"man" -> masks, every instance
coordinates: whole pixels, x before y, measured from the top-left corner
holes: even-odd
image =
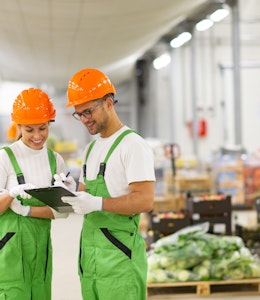
[[[91,135],[99,134],[98,138],[87,145],[83,154],[82,167],[77,195],[76,197],[62,197],[63,201],[72,204],[75,213],[85,214],[81,236],[79,263],[79,274],[83,299],[115,300],[119,299],[130,300],[146,300],[146,283],[147,265],[145,244],[138,227],[141,212],[148,212],[152,210],[154,197],[154,184],[155,178],[153,156],[152,151],[141,136],[122,124],[114,108],[115,102],[114,97],[116,90],[106,75],[97,69],[83,69],[72,76],[68,86],[68,102],[66,106],[74,106],[75,110],[73,116],[84,124]]]

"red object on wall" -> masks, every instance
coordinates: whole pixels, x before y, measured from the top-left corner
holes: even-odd
[[[202,118],[198,120],[198,129],[197,133],[199,137],[205,137],[207,134],[207,121],[203,118]],[[192,137],[193,135],[193,121],[189,121],[188,123],[188,127]]]

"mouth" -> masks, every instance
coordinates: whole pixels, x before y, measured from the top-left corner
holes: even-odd
[[[38,145],[42,144],[43,140],[42,139],[40,140],[31,140],[31,141],[33,144]]]
[[[90,131],[91,127],[92,129],[93,127],[95,124],[95,122],[94,121],[90,121],[92,122],[85,123],[85,125]]]

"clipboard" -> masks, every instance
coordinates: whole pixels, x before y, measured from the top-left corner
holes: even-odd
[[[61,197],[66,196],[77,196],[65,188],[58,186],[52,186],[50,187],[38,188],[25,190],[25,192],[29,194],[42,202],[47,205],[51,207],[57,211],[61,213],[64,213],[73,212],[72,206],[68,203],[64,203],[61,199]]]

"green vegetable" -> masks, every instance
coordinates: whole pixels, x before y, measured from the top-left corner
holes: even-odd
[[[154,272],[153,272],[156,282],[160,282],[161,283],[166,282],[168,281],[168,277],[166,272],[163,270],[154,270]]]
[[[198,265],[194,267],[192,271],[199,276],[199,280],[208,280],[210,277],[210,273],[209,268],[208,268],[202,264],[200,265]]]
[[[174,263],[174,260],[169,256],[163,256],[163,254],[160,258],[160,265],[162,268],[166,268]]]
[[[148,273],[147,282],[154,282],[186,281],[199,280],[218,280],[252,278],[260,277],[260,260],[252,255],[250,251],[244,244],[240,237],[232,236],[223,236],[210,234],[205,231],[205,226],[198,225],[190,226],[172,235],[163,238],[157,241],[153,250],[148,255]]]
[[[184,282],[189,280],[190,276],[190,272],[187,270],[182,270],[178,272],[177,277],[178,280]]]
[[[153,254],[149,256],[147,260],[148,262],[148,266],[150,270],[155,270],[159,268],[160,266],[160,257],[156,255]]]

